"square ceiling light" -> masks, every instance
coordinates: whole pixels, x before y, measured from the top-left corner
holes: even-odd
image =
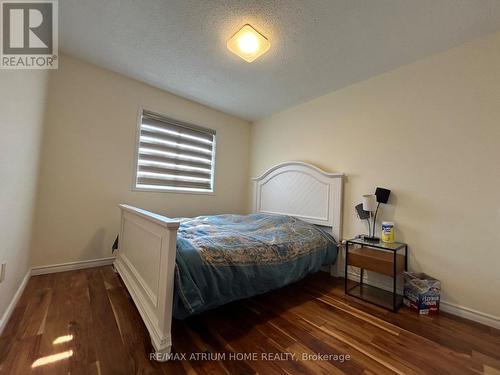
[[[250,25],[246,24],[235,34],[227,41],[227,48],[234,53],[246,61],[250,63],[269,50],[270,46],[269,40],[256,30]]]

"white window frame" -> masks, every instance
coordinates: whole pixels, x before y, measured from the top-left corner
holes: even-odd
[[[187,188],[166,187],[157,189],[149,188],[137,187],[137,178],[139,155],[140,139],[142,119],[144,111],[150,112],[169,120],[171,120],[178,123],[185,124],[194,128],[204,128],[212,130],[209,127],[196,125],[180,120],[174,118],[157,111],[144,108],[139,106],[136,123],[135,152],[133,164],[133,176],[131,190],[137,192],[175,193],[183,194],[206,195],[215,195],[215,176],[216,154],[217,154],[216,145],[217,137],[215,133],[214,135],[211,170],[211,190],[190,190]]]

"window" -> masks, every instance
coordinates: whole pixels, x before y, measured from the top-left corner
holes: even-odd
[[[215,131],[175,120],[144,110],[141,117],[138,140],[136,172],[134,184],[136,189],[143,190],[164,191],[213,192],[215,153]]]

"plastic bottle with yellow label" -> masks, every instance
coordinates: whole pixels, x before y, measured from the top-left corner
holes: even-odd
[[[394,223],[392,222],[391,222],[386,221],[382,222],[382,233],[381,238],[382,242],[389,243],[393,243],[395,242]]]

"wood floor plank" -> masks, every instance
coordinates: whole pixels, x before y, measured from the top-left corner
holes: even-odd
[[[68,340],[71,334],[70,329],[71,324],[75,324],[71,300],[74,296],[77,300],[79,307],[84,301],[77,298],[81,295],[78,288],[73,288],[71,281],[72,278],[77,277],[78,272],[65,272],[54,277],[49,289],[52,296],[51,303],[45,314],[43,329],[41,332],[40,344],[36,353],[36,362],[48,362],[39,366],[37,371],[42,374],[67,374],[71,370],[70,361],[74,355],[77,359],[85,352],[82,347],[77,347],[78,350],[73,350],[71,346],[73,342]],[[86,369],[80,362],[76,368]],[[59,356],[65,356],[69,357],[55,360]],[[75,334],[72,340],[78,339]]]
[[[383,333],[388,332],[378,324],[372,325],[369,319],[359,316],[359,314],[351,315],[344,312],[336,313],[330,309],[316,301],[311,301],[306,305],[317,306],[304,310],[312,313],[321,314],[327,322],[322,327],[327,329],[331,332],[338,333],[347,340],[355,339],[359,343],[365,346],[376,346],[378,349],[385,348],[383,356],[404,358],[407,366],[418,366],[426,371],[430,371],[436,369],[436,365],[427,365],[423,358],[427,359],[428,363],[433,364],[437,363],[439,368],[440,359],[442,355],[447,355],[452,358],[442,370],[444,373],[448,370],[458,373],[463,372],[463,369],[467,367],[467,362],[457,353],[452,352],[438,344],[402,329],[398,334],[386,335]],[[380,344],[383,339],[383,345]]]
[[[271,322],[295,337],[308,348],[315,353],[328,354],[332,353],[345,356],[349,355],[351,360],[343,362],[332,360],[327,361],[332,365],[349,374],[363,373],[365,369],[373,369],[380,374],[394,374],[395,372],[371,358],[364,353],[340,340],[333,339],[323,332],[317,325],[312,322],[308,322],[295,313],[290,311],[285,308],[281,309],[281,303],[270,305],[265,301],[262,305],[262,309],[271,308],[273,312],[277,313],[275,317],[267,317]]]
[[[152,374],[159,371],[159,366],[156,361],[150,361],[148,357],[143,353],[151,353],[155,350],[153,350],[149,336],[140,316],[134,307],[131,300],[122,288],[115,287],[107,290],[108,295],[112,306],[115,318],[118,324],[122,342],[128,356],[132,359],[133,365],[133,373]],[[141,326],[143,329],[136,329]]]
[[[210,352],[223,354],[223,359],[221,360],[225,368],[232,374],[251,375],[256,374],[256,371],[244,361],[236,361],[230,360],[230,354],[234,354],[236,352],[229,342],[228,342],[217,332],[210,330],[210,324],[205,324],[202,318],[198,317],[195,317],[189,320],[188,325],[198,334],[200,338],[205,344],[210,351]]]
[[[34,336],[21,338],[14,343],[5,361],[1,367],[2,369],[1,374],[28,374],[30,373],[37,374],[41,373],[37,369],[33,369],[32,366],[36,357],[36,353],[38,349],[41,336],[39,334]]]
[[[31,277],[0,340],[0,374],[12,375],[39,374],[127,374],[211,375],[216,374],[418,374],[500,374],[500,331],[444,313],[437,316],[420,316],[404,308],[396,314],[344,295],[342,280],[332,278],[325,273],[311,275],[302,281],[279,290],[227,305],[183,321],[173,321],[173,353],[187,355],[186,360],[174,360],[164,363],[151,361],[149,355],[153,350],[147,330],[122,281],[110,266]],[[350,356],[350,360],[307,360],[318,353]],[[236,360],[234,355],[255,353],[257,357]]]
[[[82,270],[74,273],[70,283],[70,292],[68,297],[70,302],[69,306],[71,315],[71,319],[68,322],[68,334],[71,339],[68,345],[68,349],[73,351],[73,355],[69,359],[69,369],[71,374],[82,374],[92,373],[98,370],[97,364],[98,359],[95,347],[91,343],[93,338],[91,305],[90,302],[86,270]]]
[[[182,362],[185,367],[186,372],[194,372],[199,375],[222,374],[228,374],[227,370],[223,364],[216,361],[199,360],[198,358],[192,359],[192,354],[197,355],[197,353],[205,353],[204,346],[200,347],[198,342],[194,341],[189,333],[189,329],[185,322],[179,322],[176,326],[177,339],[175,344],[177,352],[186,354],[186,360]]]
[[[108,296],[101,273],[98,268],[89,270],[87,275],[92,319],[93,341],[100,365],[100,369],[103,374],[112,373],[132,373],[133,363],[132,359],[128,355],[122,341],[121,337]]]
[[[405,308],[399,310],[397,314],[388,311],[355,298],[344,295],[343,286],[343,279],[332,279],[322,273],[318,273],[308,278],[305,285],[309,288],[317,291],[322,294],[343,302],[359,310],[391,323],[399,327],[447,347],[457,352],[468,354],[473,350],[486,353],[495,358],[500,357],[500,337],[499,330],[474,322],[442,312],[438,315],[434,316],[419,315]]]

